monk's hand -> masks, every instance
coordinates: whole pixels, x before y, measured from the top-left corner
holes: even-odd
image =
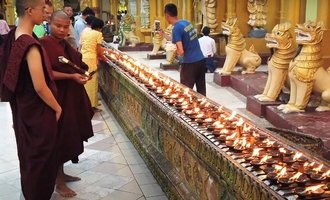
[[[72,74],[72,79],[78,83],[81,84],[85,84],[89,79],[89,78],[83,75],[76,73],[74,74]]]
[[[55,110],[56,116],[56,120],[58,121],[59,120],[62,113],[62,109],[60,106],[59,108]]]

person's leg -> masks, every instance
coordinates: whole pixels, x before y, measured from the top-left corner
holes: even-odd
[[[209,57],[210,58],[205,58],[206,66],[207,70],[208,70],[212,73],[213,73],[215,69],[214,68],[213,58]]]
[[[192,68],[191,64],[183,63],[180,72],[180,83],[192,89],[195,83],[195,75],[193,67]]]
[[[69,197],[73,197],[77,195],[76,192],[75,192],[69,188],[66,184],[65,180],[65,176],[63,168],[63,163],[59,168],[58,170],[56,182],[56,192],[60,194],[62,196],[67,198]]]
[[[196,74],[196,86],[197,92],[198,92],[203,95],[206,96],[206,89],[205,72],[206,64],[204,60],[194,63],[195,67],[193,67],[197,70],[194,70]]]

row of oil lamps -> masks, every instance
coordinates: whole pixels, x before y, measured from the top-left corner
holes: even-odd
[[[165,103],[183,115],[190,125],[197,128],[201,134],[202,134],[215,144],[224,150],[231,153],[236,159],[242,160],[255,170],[262,170],[266,175],[266,179],[273,184],[290,189],[300,197],[312,197],[317,196],[322,197],[330,195],[330,169],[320,162],[313,162],[301,153],[291,148],[284,145],[267,134],[256,128],[251,124],[238,117],[235,112],[231,112],[222,107],[218,107],[210,103],[204,98],[199,98],[188,88],[184,89],[181,85],[162,76],[136,61],[132,58],[116,50],[107,50],[105,54],[107,58],[121,68],[151,91]]]

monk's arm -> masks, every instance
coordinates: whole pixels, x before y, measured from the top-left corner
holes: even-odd
[[[35,90],[42,100],[56,112],[56,116],[57,120],[58,120],[61,114],[62,110],[56,99],[53,94],[50,90],[46,83],[43,69],[42,65],[41,56],[39,50],[36,46],[32,46],[29,50],[26,57],[30,74],[32,79],[33,85]]]
[[[84,76],[80,74],[76,73],[72,74],[66,73],[55,71],[53,69],[52,73],[53,72],[54,79],[56,80],[71,79],[81,84],[85,84],[87,81],[89,79]]]

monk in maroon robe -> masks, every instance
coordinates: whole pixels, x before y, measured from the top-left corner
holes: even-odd
[[[61,114],[61,108],[56,99],[56,86],[53,80],[51,67],[46,53],[32,32],[33,25],[42,23],[43,17],[43,12],[45,4],[43,0],[16,0],[16,9],[20,23],[17,28],[10,31],[3,44],[0,63],[0,77],[1,101],[10,101],[13,119],[13,127],[15,131],[21,178],[21,185],[23,194],[26,200],[47,200],[51,198],[54,188],[58,165],[56,152],[57,152],[58,131],[57,122]]]
[[[82,62],[82,55],[69,44],[65,39],[69,32],[70,22],[70,18],[62,11],[57,11],[52,15],[50,24],[51,32],[51,36],[46,36],[41,39],[41,43],[48,53],[56,83],[58,90],[58,96],[59,102],[63,110],[61,118],[59,122],[59,127],[60,137],[59,141],[60,145],[59,156],[59,160],[62,164],[70,160],[74,162],[78,162],[78,157],[83,151],[83,141],[87,141],[87,139],[93,136],[91,120],[93,116],[93,113],[90,101],[83,85],[90,79],[80,74],[73,68],[70,65],[59,62],[59,56],[63,56],[78,66],[85,70],[88,70],[88,66]],[[72,197],[76,195],[75,192],[66,186],[65,181],[70,181],[81,180],[77,177],[74,177],[64,174],[63,167],[62,165],[59,170],[56,186],[56,191],[64,197]]]

